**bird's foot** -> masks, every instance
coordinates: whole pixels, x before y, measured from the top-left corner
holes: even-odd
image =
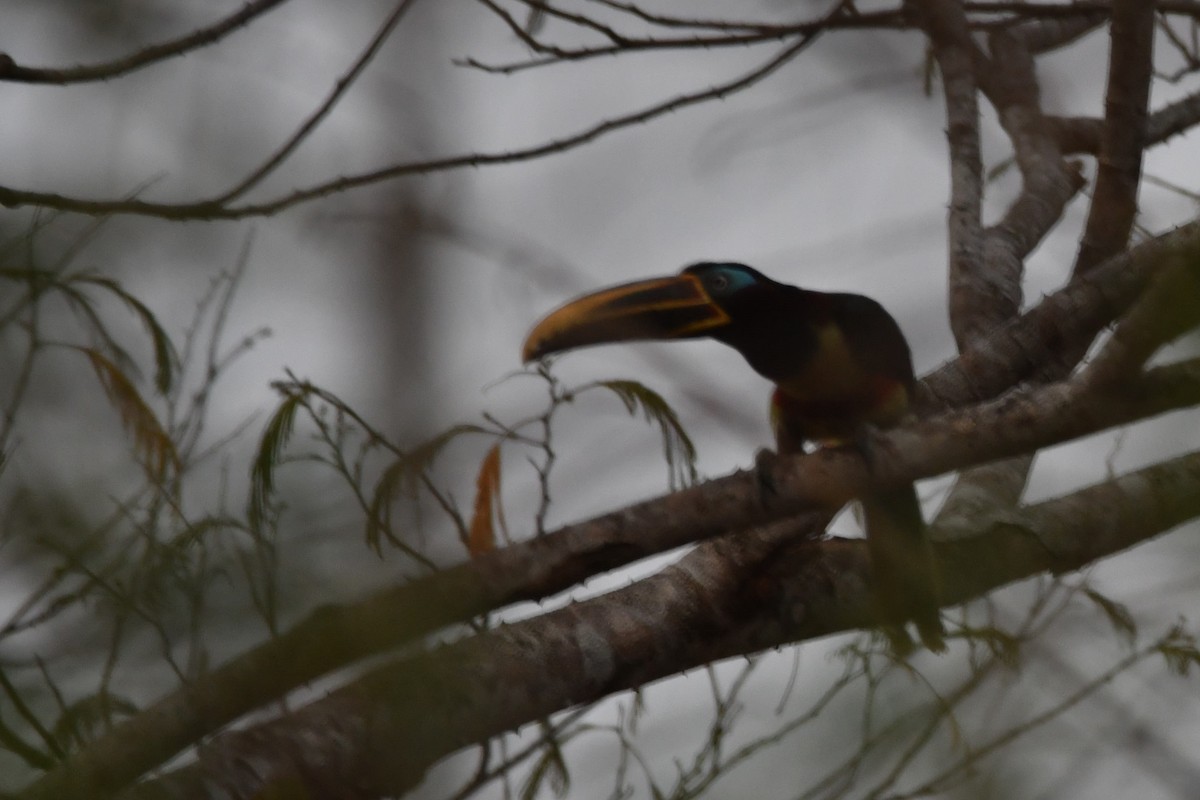
[[[916,650],[915,643],[903,625],[889,624],[880,626],[879,630],[887,641],[888,650],[892,657],[899,661],[905,661]]]
[[[947,646],[944,637],[945,632],[939,616],[935,610],[931,619],[918,619],[916,623],[917,631],[923,645],[931,652],[941,654],[946,652]]]
[[[886,624],[881,626],[880,630],[887,642],[888,649],[892,656],[898,660],[902,661],[906,660],[916,652],[917,645],[904,624]],[[947,651],[947,647],[940,624],[934,629],[918,623],[917,632],[921,645],[931,652],[937,654],[942,654]]]

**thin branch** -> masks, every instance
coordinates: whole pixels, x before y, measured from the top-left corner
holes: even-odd
[[[651,13],[632,4],[604,1],[604,5],[629,13],[648,23],[668,28],[701,30],[707,33],[687,37],[645,36],[626,36],[590,18],[557,11],[553,13],[601,32],[611,44],[563,48],[537,39],[517,20],[493,0],[479,0],[503,20],[515,36],[541,57],[497,64],[484,63],[472,58],[459,59],[456,63],[492,73],[507,74],[564,63],[619,55],[636,51],[700,49],[751,45],[812,32],[817,26],[826,30],[859,29],[903,31],[916,26],[906,8],[867,12],[837,11],[818,20],[784,23],[684,18]],[[1022,38],[1032,53],[1039,54],[1063,47],[1102,24],[1111,15],[1111,2],[1080,2],[1055,6],[1020,3],[967,3],[962,6],[967,30],[1005,31]],[[1159,7],[1175,5],[1173,12],[1200,18],[1200,6],[1160,3]],[[977,15],[990,16],[997,14],[1010,14],[1001,20],[979,21]],[[536,0],[520,0],[536,8],[551,8]]]
[[[617,0],[591,0],[595,3],[627,14],[647,23],[668,28],[680,28],[703,29],[723,31],[762,31],[775,28],[775,24],[749,20],[686,18],[647,11],[638,5]],[[897,23],[901,17],[901,12],[898,10],[885,12],[873,12],[864,16],[875,16],[881,18],[885,15],[895,16]]]
[[[1071,0],[1065,3],[1031,3],[1026,0],[1002,1],[990,2],[985,0],[963,2],[963,6],[968,12],[1013,14],[1031,18],[1059,18],[1110,12],[1119,0]],[[1161,13],[1200,17],[1200,3],[1195,0],[1155,0],[1145,3],[1146,7],[1151,8]]]
[[[431,173],[471,167],[522,162],[573,149],[606,135],[712,99],[721,99],[754,85],[786,64],[815,40],[815,33],[788,45],[758,67],[732,80],[703,90],[681,95],[634,112],[602,121],[573,134],[522,149],[491,153],[472,153],[431,160],[403,163],[318,184],[264,202],[233,206],[222,203],[219,197],[190,203],[161,203],[138,200],[91,200],[52,193],[29,191],[0,187],[0,205],[8,207],[41,206],[94,215],[132,214],[167,219],[240,219],[248,217],[273,215],[296,205],[367,185],[410,175]]]
[[[626,38],[611,27],[601,23],[597,20],[586,15],[571,13],[539,0],[517,0],[530,8],[532,12],[550,16],[581,28],[599,33],[615,45],[621,46],[626,42]],[[479,0],[490,6],[495,5],[489,0]]]
[[[1107,17],[1111,13],[1112,3],[1107,0],[1074,0],[1061,4],[1018,2],[966,2],[962,4],[972,27],[1006,27],[1028,20],[1074,22],[1081,18]],[[652,12],[636,4],[614,0],[590,0],[595,3],[627,14],[644,22],[661,27],[724,31],[763,31],[777,28],[777,23],[749,20],[682,17]],[[893,9],[855,13],[855,17],[869,21],[872,26],[899,28],[909,27],[912,23],[903,7]],[[1161,13],[1200,18],[1200,4],[1191,0],[1161,0],[1153,5]],[[1004,19],[983,21],[975,18],[1004,15]]]
[[[145,48],[127,56],[107,62],[64,68],[42,68],[21,66],[9,55],[0,53],[0,81],[60,85],[111,80],[160,62],[218,42],[228,34],[288,0],[254,0],[245,4],[243,8],[209,27],[198,29],[182,37]]]
[[[1200,295],[1200,281],[1187,264],[1178,263],[1164,271],[1121,320],[1103,348],[1087,366],[1081,377],[1092,386],[1111,385],[1136,373],[1161,346],[1194,327],[1200,322],[1200,304],[1195,301]]]
[[[401,0],[348,71],[337,80],[333,89],[325,100],[277,151],[258,168],[229,190],[211,201],[222,205],[240,196],[260,182],[286,160],[332,110],[364,70],[416,0]]]
[[[1148,121],[1146,135],[1147,143],[1157,144],[1186,131],[1200,122],[1200,92],[1196,92],[1169,104],[1151,115]]]
[[[1163,75],[1158,70],[1154,71],[1156,75],[1171,83],[1177,82],[1185,76],[1200,70],[1200,54],[1195,42],[1187,42],[1178,34],[1165,16],[1159,16],[1157,28],[1161,30],[1167,41],[1184,63],[1172,73]],[[1195,30],[1195,22],[1191,26]]]
[[[493,0],[479,0],[498,16],[520,41],[542,57],[495,65],[483,63],[471,58],[461,60],[456,63],[492,73],[510,74],[528,69],[637,52],[669,50],[712,49],[727,47],[743,47],[841,29],[893,28],[900,19],[895,12],[881,12],[866,14],[850,14],[844,10],[846,3],[841,1],[829,12],[817,19],[781,24],[733,25],[719,35],[700,35],[681,37],[649,36],[642,37],[624,36],[605,26],[599,26],[612,44],[565,48],[542,42],[527,31],[523,25]]]
[[[1200,92],[1196,92],[1171,103],[1150,114],[1147,121],[1145,141],[1147,147],[1163,143],[1170,138],[1186,131],[1200,123]],[[1089,117],[1048,117],[1047,120],[1064,153],[1079,153],[1098,154],[1104,125],[1101,119]]]
[[[1016,24],[1004,26],[1001,30],[1010,35],[1019,38],[1030,53],[1037,55],[1059,49],[1082,37],[1106,22],[1112,13],[1108,10],[1096,10],[1074,16],[1067,16],[1051,18],[1019,15],[1021,21]]]
[[[975,748],[953,761],[934,777],[912,789],[911,796],[935,795],[954,785],[953,780],[978,770],[983,758],[1000,750],[1014,741],[1063,716],[1068,710],[1094,695],[1096,691],[1139,663],[1153,656],[1161,655],[1161,650],[1172,634],[1161,638],[1125,656],[1112,666],[1081,686],[1073,693],[1031,717],[1021,724],[995,736],[981,747]]]

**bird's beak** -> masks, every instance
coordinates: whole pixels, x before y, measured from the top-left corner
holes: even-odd
[[[688,273],[675,276],[639,281],[598,291],[573,300],[543,318],[528,335],[522,350],[522,361],[528,362],[550,354],[588,345],[634,340],[667,340],[701,336],[730,322],[728,314],[710,298],[697,276]]]

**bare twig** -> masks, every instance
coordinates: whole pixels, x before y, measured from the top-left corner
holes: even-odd
[[[322,183],[262,202],[233,206],[222,203],[219,197],[188,203],[162,203],[139,200],[91,200],[51,193],[29,191],[0,187],[0,205],[11,207],[35,205],[88,214],[130,214],[177,220],[192,219],[237,219],[275,214],[302,203],[330,196],[347,190],[406,176],[488,165],[522,162],[569,150],[591,142],[609,133],[646,122],[669,113],[714,99],[723,98],[754,85],[780,68],[806,48],[816,38],[814,34],[790,43],[761,65],[729,81],[698,91],[677,96],[634,112],[604,120],[570,135],[517,150],[490,153],[480,152],[399,164]]]
[[[1177,263],[1163,272],[1121,320],[1103,348],[1087,366],[1081,377],[1093,386],[1104,386],[1128,379],[1163,345],[1195,326],[1200,319],[1200,305],[1195,301],[1200,295],[1200,278],[1186,264]]]
[[[181,56],[196,49],[216,43],[230,33],[247,24],[255,18],[280,5],[288,0],[254,0],[245,4],[242,9],[210,26],[196,30],[182,37],[145,48],[137,52],[121,58],[97,64],[64,68],[49,68],[27,67],[17,64],[8,54],[0,54],[0,81],[61,85],[109,80],[120,77],[170,58]]]
[[[222,205],[242,195],[260,182],[280,165],[311,133],[328,115],[364,70],[416,0],[401,0],[379,29],[348,71],[338,79],[333,89],[324,101],[300,126],[286,142],[259,167],[225,193],[210,201]]]

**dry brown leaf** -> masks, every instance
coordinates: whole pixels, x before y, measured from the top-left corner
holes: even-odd
[[[503,525],[503,515],[500,509],[500,481],[501,475],[500,444],[498,443],[489,450],[482,463],[477,478],[477,491],[467,544],[468,553],[474,557],[493,550],[496,544],[494,521],[498,515]]]

